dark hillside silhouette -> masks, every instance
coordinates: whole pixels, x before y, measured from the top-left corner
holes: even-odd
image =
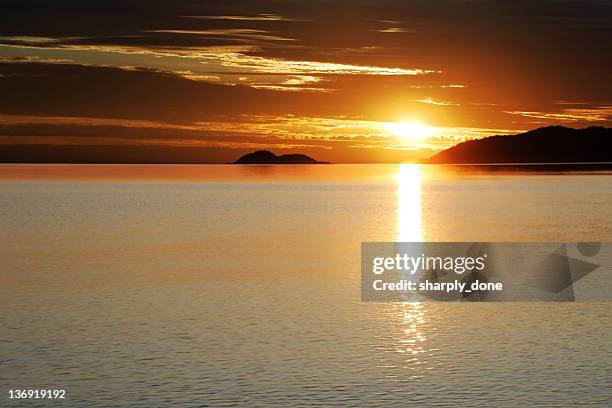
[[[446,164],[507,163],[563,163],[612,162],[612,128],[598,127],[590,127],[582,129],[576,129],[558,126],[540,128],[516,135],[494,136],[482,139],[463,142],[441,152],[426,160],[425,163]]]

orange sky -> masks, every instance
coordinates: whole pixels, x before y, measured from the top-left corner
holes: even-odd
[[[207,162],[229,161],[248,151],[264,148],[280,153],[305,152],[317,158],[334,162],[411,161],[469,138],[511,133],[554,124],[576,127],[612,124],[612,87],[609,78],[612,7],[608,3],[596,1],[489,1],[485,2],[453,1],[230,1],[215,5],[183,0],[162,5],[150,2],[92,2],[37,7],[33,13],[27,0],[9,5],[0,17],[0,86],[4,96],[0,102],[0,145],[31,145],[188,147],[204,151]]]

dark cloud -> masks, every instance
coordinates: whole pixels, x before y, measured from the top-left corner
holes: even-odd
[[[27,62],[0,63],[0,87],[9,97],[0,99],[0,112],[13,115],[72,116],[152,120],[170,122],[191,122],[211,120],[230,115],[246,114],[253,115],[262,114],[325,115],[362,115],[365,109],[374,115],[380,105],[367,81],[362,78],[360,87],[354,87],[349,83],[338,93],[328,94],[293,92],[279,92],[239,85],[224,85],[190,80],[172,73],[142,69],[123,69],[107,67]],[[371,85],[386,88],[398,85],[384,82]],[[411,101],[410,94],[405,94],[400,98],[405,102]],[[410,85],[406,85],[404,91],[411,91]]]
[[[0,88],[6,97],[0,98],[0,112],[8,114],[51,116],[76,116],[154,120],[172,122],[187,122],[212,119],[217,115],[248,112],[253,113],[279,111],[278,106],[288,103],[291,96],[283,93],[255,89],[245,86],[231,86],[192,81],[173,74],[141,69],[129,70],[107,67],[97,67],[63,64],[27,63],[0,63]]]

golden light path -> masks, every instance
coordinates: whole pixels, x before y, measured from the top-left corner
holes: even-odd
[[[428,351],[424,346],[426,339],[423,326],[426,320],[425,304],[417,302],[407,302],[403,303],[397,303],[397,307],[394,311],[396,318],[397,326],[395,351],[400,357],[402,362],[401,366],[405,369],[410,370],[409,379],[418,379],[423,376],[424,372],[428,369],[426,355],[422,355]]]
[[[396,303],[393,311],[394,319],[397,323],[396,346],[396,352],[401,355],[403,367],[412,371],[414,373],[408,378],[416,380],[421,377],[427,368],[425,359],[419,355],[426,352],[423,343],[426,339],[423,330],[423,324],[426,318],[425,307],[423,303],[406,301],[408,302]],[[424,240],[422,216],[421,187],[421,167],[417,164],[400,164],[397,173],[397,232],[396,241],[401,242],[420,242]]]
[[[397,180],[398,184],[397,191],[397,234],[396,241],[401,242],[419,242],[423,241],[422,213],[421,204],[421,172],[420,165],[416,164],[400,164],[397,175]]]

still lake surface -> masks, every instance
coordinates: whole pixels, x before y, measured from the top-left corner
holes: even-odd
[[[0,165],[0,377],[1,405],[93,407],[104,406],[380,406],[461,407],[470,406],[605,406],[612,400],[612,303],[363,303],[360,299],[360,242],[365,241],[612,241],[612,171],[561,171],[421,165],[240,166],[160,166]],[[67,389],[66,401],[8,401],[8,389]]]

